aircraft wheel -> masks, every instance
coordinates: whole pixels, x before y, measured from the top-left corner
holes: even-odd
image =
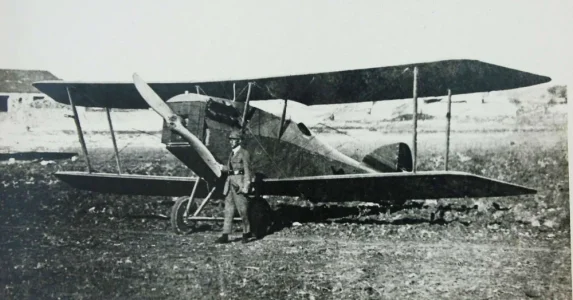
[[[249,205],[249,219],[250,223],[251,231],[257,239],[262,238],[269,233],[272,225],[273,216],[273,212],[270,206],[266,200],[260,197],[256,197],[251,199]]]
[[[185,234],[191,232],[194,227],[195,222],[187,220],[184,216],[185,211],[187,207],[187,204],[189,200],[189,197],[179,197],[175,202],[172,208],[171,213],[170,220],[173,231],[178,234]],[[197,205],[193,202],[190,207],[189,214],[192,214],[197,209]]]

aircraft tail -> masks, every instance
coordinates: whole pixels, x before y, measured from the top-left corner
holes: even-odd
[[[364,163],[381,172],[389,172],[412,171],[413,164],[412,155],[409,146],[404,143],[394,143],[379,147],[365,156],[362,160]]]

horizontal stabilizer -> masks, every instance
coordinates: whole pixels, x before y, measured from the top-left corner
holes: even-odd
[[[494,197],[511,196],[537,193],[532,189],[505,182],[463,172],[412,172],[367,174],[335,175],[288,178],[264,179],[260,185],[262,195],[303,196],[313,201],[328,202],[361,201],[371,202],[399,200],[429,199]]]
[[[288,99],[309,105],[351,103],[413,98],[413,67],[419,68],[418,97],[446,96],[449,88],[453,94],[463,94],[513,89],[549,82],[551,78],[474,60],[447,60],[442,61],[331,72],[261,78],[199,82],[150,83],[149,85],[162,99],[167,100],[176,95],[195,91],[200,87],[202,94],[227,99],[233,99],[234,91],[239,91],[245,88],[249,82],[255,82],[250,94],[250,100]],[[68,88],[75,104],[79,106],[142,109],[149,107],[139,94],[132,83],[110,83],[59,81],[43,81],[32,84],[38,89],[60,103],[69,104]]]
[[[373,168],[381,172],[390,172],[411,171],[413,165],[411,152],[409,146],[404,143],[395,143],[393,144],[385,145],[376,149],[364,157],[362,161]]]
[[[187,177],[156,176],[144,175],[121,174],[99,173],[72,172],[58,172],[53,174],[59,179],[75,188],[102,193],[107,193],[131,195],[173,196],[189,196],[191,193],[197,178]],[[208,193],[207,186],[203,180],[198,187],[195,196],[199,198],[205,197]]]

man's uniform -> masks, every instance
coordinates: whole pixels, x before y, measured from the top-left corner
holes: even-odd
[[[221,243],[228,242],[228,236],[231,232],[235,208],[237,209],[242,219],[243,227],[243,242],[247,242],[251,235],[248,214],[248,200],[245,194],[249,193],[249,188],[251,179],[250,160],[250,155],[248,151],[241,146],[239,142],[233,149],[226,167],[223,167],[224,172],[226,168],[228,176],[224,185],[225,204],[223,234],[217,241]],[[240,133],[234,132],[228,138],[231,139],[241,140]]]

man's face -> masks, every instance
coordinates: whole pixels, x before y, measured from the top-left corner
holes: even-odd
[[[234,148],[238,146],[239,146],[240,142],[240,139],[230,139],[230,141],[232,148]]]

